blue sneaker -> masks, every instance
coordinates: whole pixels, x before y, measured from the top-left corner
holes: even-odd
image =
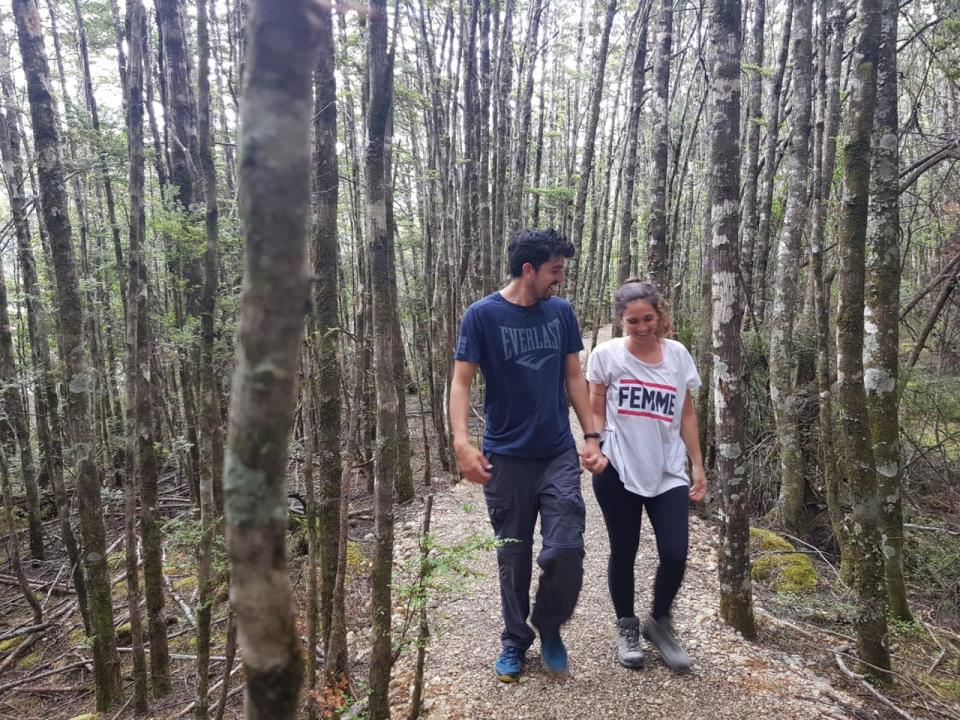
[[[522,671],[524,662],[524,652],[519,648],[511,646],[506,646],[497,660],[495,664],[495,673],[498,679],[502,682],[508,683],[517,681]]]
[[[541,631],[540,634],[542,657],[544,666],[550,673],[557,674],[562,674],[568,672],[568,658],[567,651],[558,630],[548,632]]]

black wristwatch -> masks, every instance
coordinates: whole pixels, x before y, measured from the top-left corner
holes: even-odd
[[[584,433],[583,437],[585,440],[590,439],[595,439],[599,440],[601,437],[600,433],[595,432],[592,432],[588,433]]]

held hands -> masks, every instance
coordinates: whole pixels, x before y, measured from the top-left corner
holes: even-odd
[[[583,450],[579,453],[581,460],[581,466],[585,469],[594,474],[599,474],[607,467],[608,459],[602,453],[596,439],[588,439],[583,446]]]
[[[488,482],[492,476],[491,472],[492,466],[488,459],[478,449],[468,442],[455,443],[454,448],[460,473],[470,482],[482,485]]]
[[[691,474],[692,484],[689,493],[689,498],[693,501],[698,502],[704,499],[707,489],[707,480],[705,470],[703,465],[693,465]]]

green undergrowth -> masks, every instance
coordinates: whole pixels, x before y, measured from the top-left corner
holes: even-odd
[[[776,592],[785,593],[808,593],[813,591],[817,583],[817,574],[811,559],[806,555],[797,551],[786,539],[769,530],[758,528],[750,528],[751,542],[754,555],[752,569],[752,577],[755,582],[763,583]]]

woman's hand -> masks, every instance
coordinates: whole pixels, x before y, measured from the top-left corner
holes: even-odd
[[[703,465],[694,465],[692,469],[692,484],[689,493],[689,498],[693,501],[698,502],[704,499],[707,489],[707,478]]]

